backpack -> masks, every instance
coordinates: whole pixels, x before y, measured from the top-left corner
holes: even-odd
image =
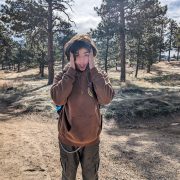
[[[60,105],[55,105],[55,108],[57,109],[55,109],[58,114],[60,113],[63,107],[63,105],[59,106]]]

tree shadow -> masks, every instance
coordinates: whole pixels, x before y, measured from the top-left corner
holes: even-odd
[[[41,89],[42,88],[49,86],[50,85],[45,84],[45,85],[40,86],[36,88],[26,91],[26,93],[30,93]]]
[[[152,70],[158,74],[158,75],[162,75],[164,73],[168,74],[171,72],[168,70],[172,68],[177,70],[180,69],[180,62],[176,61],[177,62],[172,62],[168,63],[168,69],[163,66],[157,66],[159,67],[155,66],[152,66]]]
[[[9,120],[13,117],[19,116],[18,115],[22,112],[18,113],[15,113],[14,111],[22,107],[20,106],[13,107],[13,103],[21,100],[24,94],[24,92],[22,93],[17,93],[11,94],[8,96],[7,94],[1,97],[0,100],[0,119],[1,121],[5,121]]]
[[[178,175],[178,166],[171,167],[175,164],[172,164],[178,162],[180,152],[177,146],[180,133],[175,135],[174,134],[168,133],[162,129],[136,128],[131,128],[113,127],[105,130],[105,131],[109,136],[110,140],[114,138],[114,136],[119,138],[119,142],[115,141],[116,142],[111,143],[111,147],[114,151],[110,155],[110,159],[111,159],[120,165],[123,163],[130,164],[133,166],[134,171],[135,171],[142,175],[146,179],[176,179]],[[174,119],[173,121],[178,122]],[[180,122],[180,118],[178,121]],[[171,165],[168,164],[172,163]]]
[[[119,163],[119,167],[123,163],[132,165],[134,170],[135,171],[142,175],[143,179],[177,179],[178,166],[173,166],[178,160],[179,150],[177,146],[177,143],[180,136],[180,130],[179,126],[180,122],[180,118],[177,119],[173,117],[172,112],[179,117],[180,101],[179,91],[166,88],[142,88],[130,83],[129,86],[118,90],[112,102],[106,107],[105,116],[105,120],[107,124],[113,121],[114,125],[109,128],[105,129],[105,133],[110,137],[107,138],[112,139],[111,148],[117,153],[110,153],[110,159]],[[173,123],[176,125],[176,129],[170,128]],[[116,142],[112,141],[116,136]]]
[[[111,78],[110,77],[110,82],[111,82],[113,86],[119,86],[120,84],[120,83],[119,79]]]
[[[180,110],[180,98],[179,91],[172,90],[167,88],[162,89],[144,88],[139,87],[135,85],[131,85],[133,86],[125,87],[115,91],[117,91],[115,96],[111,103],[107,106],[105,108],[105,118],[107,119],[111,119],[111,118],[115,119],[115,120],[118,126],[122,122],[130,125],[135,124],[141,119],[145,118],[147,119],[161,115],[165,116],[173,112],[176,112]]]
[[[34,75],[24,75],[20,77],[9,78],[5,78],[5,79],[4,78],[0,78],[2,80],[9,80],[17,81],[21,80],[26,81],[36,81],[43,80],[48,78],[48,77],[45,73],[44,77],[41,77],[40,74],[34,74],[36,75],[32,74]]]
[[[164,69],[159,68],[159,67],[154,66],[152,67],[154,72],[156,72],[158,76],[160,76],[165,72],[167,71]]]
[[[180,74],[175,73],[175,74],[162,75],[160,74],[163,72],[159,71],[158,70],[159,75],[160,75],[162,76],[158,77],[145,78],[143,79],[151,83],[159,83],[159,84],[164,86],[168,85],[171,86],[175,86],[180,85]]]
[[[180,61],[175,61],[177,62],[172,62],[174,63],[170,62],[169,65],[176,68],[180,68]]]
[[[49,86],[47,85],[43,85],[36,88],[28,90],[27,89],[16,91],[16,89],[9,91],[3,93],[5,94],[1,94],[0,99],[0,119],[1,121],[5,121],[9,120],[14,117],[24,114],[28,113],[34,110],[32,106],[38,106],[41,101],[41,104],[44,100],[44,102],[48,99],[43,99],[38,97],[35,99],[36,98],[32,98],[32,100],[27,102],[30,104],[30,105],[26,107],[25,106],[21,101],[22,101],[24,97],[26,97],[28,93],[31,93],[40,89]],[[36,107],[36,112],[38,111],[40,112],[41,110],[37,108]],[[45,103],[44,107],[48,106]]]

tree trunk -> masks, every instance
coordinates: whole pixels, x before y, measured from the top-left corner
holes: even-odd
[[[170,57],[171,45],[170,46],[168,54],[168,62],[170,62]],[[171,43],[170,42],[170,44],[171,44]]]
[[[121,67],[121,75],[120,80],[121,82],[125,82],[126,80],[126,71],[125,67],[126,63],[125,58],[125,23],[124,8],[124,0],[122,0],[120,7],[120,51]]]
[[[11,70],[11,64],[9,62],[8,65],[9,70]]]
[[[18,62],[17,67],[17,72],[20,72],[20,62]]]
[[[40,66],[39,64],[40,69],[40,73],[41,77],[44,77],[44,69],[45,59],[44,61],[45,57],[45,54],[42,49],[41,53]]]
[[[4,70],[4,63],[2,61],[2,70]]]
[[[172,35],[172,29],[173,31],[172,22],[171,25],[170,36],[169,49],[168,62],[170,62],[170,55],[171,47]]]
[[[117,59],[116,61],[116,72],[118,70],[117,65],[118,67]]]
[[[137,78],[138,71],[139,67],[139,54],[140,42],[140,38],[138,39],[138,43],[137,56],[137,60],[136,69],[135,78]]]
[[[144,61],[142,61],[141,65],[141,69],[144,69]]]
[[[53,39],[52,24],[52,0],[48,0],[48,85],[49,85],[53,83],[54,75],[54,66],[53,51]]]
[[[41,77],[44,77],[44,62],[42,65],[42,72]]]
[[[39,73],[41,77],[44,77],[44,62],[40,62],[39,67]]]
[[[147,69],[147,73],[150,73],[151,69],[151,64],[150,60],[148,60]]]
[[[179,55],[180,47],[178,47],[177,56],[177,62],[179,59]]]
[[[139,67],[139,58],[137,58],[136,70],[135,74],[135,78],[137,78]]]
[[[13,65],[13,71],[17,70],[16,69],[15,62]]]
[[[41,77],[44,77],[44,62],[42,62],[40,66],[41,68],[40,73]]]
[[[109,38],[107,37],[106,51],[105,54],[105,70],[107,74],[107,60],[108,56],[109,42]]]
[[[160,43],[159,56],[159,63],[161,61],[161,57],[162,49],[161,47],[163,42],[162,38],[163,40],[163,36],[164,24],[162,22],[161,33],[161,43],[160,41],[161,45]]]
[[[42,71],[41,66],[41,61],[39,64],[39,74],[41,74],[41,69]]]
[[[160,46],[159,55],[159,63],[161,60],[161,56],[162,50]]]
[[[63,48],[62,59],[62,70],[63,70],[65,63],[65,57],[64,48],[65,44],[63,44]]]

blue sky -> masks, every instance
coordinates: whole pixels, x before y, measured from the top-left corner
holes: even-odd
[[[96,28],[97,24],[99,23],[101,19],[97,15],[95,11],[94,12],[94,7],[97,6],[99,7],[102,1],[103,0],[91,0],[87,1],[83,0],[74,0],[74,3],[72,7],[73,11],[72,13],[70,10],[72,20],[74,20],[76,24],[76,27],[74,27],[75,31],[76,31],[79,33],[84,33],[88,32],[90,28]],[[168,9],[167,16],[177,20],[178,23],[180,23],[180,0],[159,0],[162,4],[163,5],[168,5]],[[2,3],[6,0],[0,0],[0,3]]]

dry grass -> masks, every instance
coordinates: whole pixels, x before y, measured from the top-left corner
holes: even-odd
[[[13,72],[9,72],[7,73],[6,71],[0,72],[2,79],[1,77],[0,84],[0,91],[1,93],[0,98],[3,102],[7,101],[8,104],[12,106],[16,109],[22,108],[22,112],[31,112],[48,111],[53,109],[50,97],[49,90],[50,86],[47,86],[47,67],[45,70],[45,77],[43,78],[40,77],[38,69],[30,69],[26,71],[24,71],[20,73]]]
[[[129,86],[129,84],[140,87],[145,88],[170,88],[180,88],[180,62],[175,62],[177,61],[173,62],[169,62],[171,63],[166,62],[162,62],[155,64],[152,66],[151,73],[147,73],[146,70],[139,70],[138,74],[138,78],[136,78],[134,77],[135,73],[135,66],[134,68],[130,67],[127,66],[127,72],[126,76],[127,82],[125,83],[121,83],[119,82],[120,76],[120,72],[116,72],[115,68],[110,69],[109,73],[108,73],[112,82],[115,87],[119,88],[123,86]],[[133,72],[133,74],[131,73],[128,72]]]
[[[151,73],[147,74],[145,70],[139,70],[138,78],[136,79],[132,73],[133,71],[135,74],[135,69],[127,66],[127,79],[126,83],[120,83],[119,79],[120,77],[120,72],[115,70],[115,68],[110,69],[108,73],[111,81],[116,91],[116,95],[113,102],[118,102],[118,106],[112,104],[113,110],[111,110],[111,107],[108,107],[109,111],[106,115],[112,117],[116,111],[119,115],[119,111],[124,114],[131,114],[133,118],[138,114],[142,114],[142,117],[146,117],[149,115],[162,114],[161,110],[158,108],[158,112],[156,106],[160,106],[160,104],[163,104],[163,99],[165,98],[166,104],[171,104],[174,110],[179,108],[179,105],[177,103],[177,108],[171,100],[171,95],[174,97],[179,97],[178,93],[180,88],[180,62],[161,62],[153,65]],[[51,101],[49,92],[50,86],[46,86],[47,80],[47,67],[45,70],[45,78],[40,78],[39,71],[38,69],[30,69],[21,73],[0,71],[0,86],[1,98],[6,99],[6,95],[10,101],[10,95],[16,95],[20,97],[16,102],[12,102],[14,107],[23,107],[24,112],[46,111],[54,113],[54,106]],[[58,65],[55,68],[55,74],[57,74],[60,69]],[[124,107],[125,108],[121,108],[124,103],[128,105]],[[167,107],[171,113],[172,112],[172,108]],[[118,110],[114,111],[114,106],[116,106]],[[153,100],[153,99],[157,99],[155,105]],[[126,108],[126,113],[121,111]],[[150,110],[155,113],[147,113]],[[162,106],[162,111],[164,111],[164,106]],[[167,96],[168,93],[170,93],[168,97]],[[154,106],[155,110],[152,109]],[[153,101],[152,103],[148,101]],[[143,108],[145,113],[143,113]],[[113,111],[113,113],[109,112]]]
[[[140,117],[145,119],[160,115],[166,115],[171,113],[180,111],[180,62],[170,62],[172,63],[165,62],[161,62],[153,65],[151,73],[147,74],[145,70],[139,70],[138,78],[137,79],[132,76],[132,74],[127,73],[127,83],[119,83],[119,73],[114,70],[116,69],[111,69],[109,73],[111,81],[114,86],[116,90],[116,95],[111,103],[108,107],[105,115],[108,119],[112,118],[116,119],[116,121],[120,122],[135,123]],[[132,67],[126,70],[132,72]]]

